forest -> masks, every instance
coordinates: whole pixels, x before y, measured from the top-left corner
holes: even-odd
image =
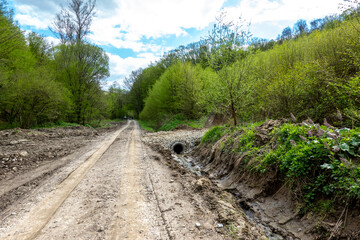
[[[51,29],[61,41],[61,45],[53,46],[48,43],[44,37],[33,32],[29,33],[23,32],[13,18],[13,13],[5,0],[0,0],[0,129],[12,128],[16,127],[27,128],[54,125],[60,125],[66,123],[88,124],[97,127],[103,119],[117,118],[123,116],[122,89],[113,87],[106,91],[101,88],[104,81],[109,75],[109,60],[103,49],[89,43],[86,39],[91,23],[95,5],[93,0],[85,4],[81,1],[74,1],[65,9],[56,15],[53,25]],[[80,15],[81,22],[77,22],[73,17],[76,13]]]
[[[220,113],[230,117],[234,125],[271,119],[290,118],[291,114],[302,120],[309,118],[316,122],[323,122],[324,118],[336,126],[354,127],[359,125],[359,51],[358,41],[360,32],[359,16],[356,8],[341,14],[314,20],[308,26],[305,20],[299,20],[292,29],[288,26],[276,40],[270,40],[252,38],[246,27],[226,20],[226,13],[220,15],[215,26],[207,38],[185,47],[182,46],[166,54],[161,61],[145,69],[132,74],[129,80],[133,83],[129,94],[132,98],[137,113],[142,120],[149,121],[154,128],[160,127],[169,117],[179,114],[187,119],[197,119],[212,113]]]
[[[24,33],[13,19],[13,13],[4,0],[0,0],[0,129],[18,127],[27,128],[65,122],[96,126],[104,119],[114,119],[129,116],[139,119],[148,126],[156,130],[172,119],[201,120],[214,113],[219,113],[228,117],[234,125],[271,119],[289,118],[291,114],[300,120],[310,118],[316,122],[322,122],[325,117],[332,125],[354,127],[359,126],[360,114],[359,110],[360,100],[359,57],[360,17],[357,8],[348,8],[340,15],[329,16],[311,21],[309,27],[305,20],[299,20],[292,28],[286,27],[275,41],[252,37],[247,25],[241,19],[236,22],[227,20],[226,12],[221,13],[209,35],[196,42],[165,53],[161,59],[145,68],[134,71],[126,78],[124,86],[112,86],[107,90],[102,89],[102,85],[109,75],[109,60],[103,49],[88,42],[86,38],[90,28],[96,2],[90,1],[77,6],[75,1],[56,15],[51,31],[61,40],[61,44],[53,46],[47,42],[45,38],[35,33]],[[71,14],[83,14],[81,23],[74,21]]]

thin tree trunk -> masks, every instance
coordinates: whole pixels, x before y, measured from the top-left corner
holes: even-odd
[[[232,94],[230,92],[231,104],[231,109],[233,117],[234,122],[234,126],[237,126],[237,118],[236,114],[235,105]]]

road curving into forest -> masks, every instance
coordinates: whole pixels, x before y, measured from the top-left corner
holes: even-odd
[[[172,168],[164,161],[163,156],[152,150],[141,141],[141,131],[136,121],[128,121],[125,125],[110,134],[94,147],[85,147],[88,152],[84,160],[73,159],[70,163],[55,169],[49,173],[50,177],[46,178],[22,198],[10,204],[5,210],[0,213],[0,239],[122,239],[234,239],[230,232],[220,223],[222,219],[220,215],[233,214],[234,210],[229,204],[221,202],[222,207],[218,207],[214,195],[212,204],[193,188],[194,180],[191,175],[179,174],[179,169]],[[241,218],[241,225],[248,231],[243,234],[248,239],[258,239],[263,233]]]

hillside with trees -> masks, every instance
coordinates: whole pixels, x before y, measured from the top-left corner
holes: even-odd
[[[6,0],[1,0],[0,63],[0,122],[1,128],[21,127],[26,128],[52,123],[68,122],[97,125],[104,119],[121,118],[128,115],[142,120],[154,129],[158,129],[170,119],[177,118],[196,120],[206,118],[209,114],[218,113],[228,117],[234,125],[246,122],[255,122],[270,118],[287,118],[291,113],[301,120],[308,118],[321,123],[325,117],[334,126],[358,126],[360,118],[359,107],[359,53],[358,40],[360,32],[358,8],[349,8],[340,15],[329,16],[311,21],[308,27],[306,20],[299,20],[292,28],[286,27],[276,40],[253,38],[242,18],[235,22],[228,20],[225,12],[218,16],[217,21],[209,35],[199,41],[165,53],[161,59],[146,68],[133,71],[125,80],[125,87],[113,86],[106,90],[102,89],[102,85],[109,74],[109,59],[103,50],[87,41],[87,36],[95,10],[94,2],[72,1],[56,15],[51,29],[62,42],[57,46],[50,45],[45,38],[35,33],[24,34],[13,19],[13,13],[7,6]],[[337,117],[339,113],[344,117],[340,122]],[[79,16],[80,22],[76,20],[75,15]]]
[[[178,113],[188,119],[197,119],[212,113],[220,113],[229,117],[235,125],[246,122],[255,122],[271,118],[289,118],[291,113],[301,120],[309,118],[321,123],[325,117],[333,125],[354,127],[359,125],[359,75],[359,51],[358,42],[360,31],[358,9],[350,9],[339,15],[330,16],[312,21],[309,28],[305,20],[299,20],[292,28],[286,27],[276,40],[268,41],[264,39],[252,38],[245,24],[240,21],[236,23],[226,19],[226,12],[217,18],[217,23],[207,37],[196,43],[181,47],[165,54],[161,60],[147,68],[138,70],[129,77],[132,84],[128,96],[135,100],[132,104],[137,116],[146,121],[156,129]],[[337,117],[339,113],[344,117],[340,122]]]

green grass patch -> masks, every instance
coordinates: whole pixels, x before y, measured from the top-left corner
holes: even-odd
[[[101,120],[95,120],[88,123],[84,125],[85,127],[98,128],[104,128],[111,127],[113,122],[114,123],[118,122],[122,122],[125,120],[119,119],[111,119],[113,120],[108,119],[105,119]],[[51,128],[67,127],[78,126],[82,126],[81,124],[65,122],[61,121],[58,121],[54,123],[46,123],[33,128],[32,129]]]
[[[141,129],[148,131],[155,132],[154,128],[153,128],[151,123],[146,121],[138,120],[138,121],[140,125]]]
[[[220,139],[223,135],[226,128],[225,126],[216,126],[211,128],[210,128],[204,135],[201,140],[201,144],[208,143],[214,143]]]
[[[60,121],[53,123],[51,122],[42,124],[38,126],[33,128],[33,129],[48,128],[66,127],[75,126],[81,126],[81,125],[76,123],[72,123]]]
[[[202,128],[204,125],[207,119],[206,117],[203,117],[199,119],[195,120],[191,120],[187,119],[187,117],[181,114],[178,114],[168,119],[158,130],[161,131],[170,131],[175,129],[180,125],[187,125],[193,128]]]

